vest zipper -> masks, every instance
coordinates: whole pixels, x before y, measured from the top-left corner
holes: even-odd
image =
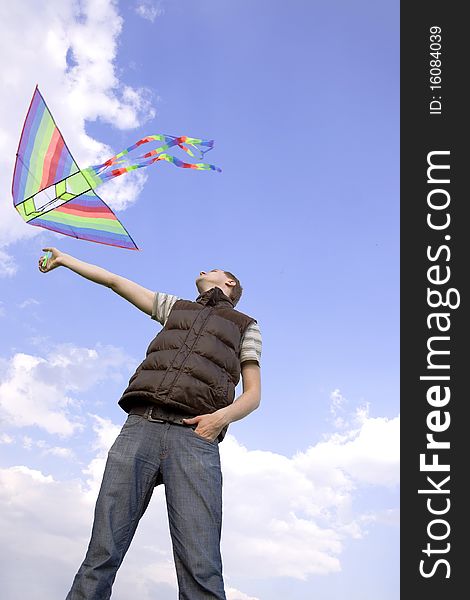
[[[181,374],[184,365],[188,359],[192,352],[194,347],[199,339],[204,329],[204,327],[210,316],[215,307],[209,309],[207,316],[202,323],[200,330],[195,339],[186,357],[178,369],[177,374],[170,386],[166,394],[167,398],[170,398],[171,392]],[[168,370],[172,367],[170,366]]]

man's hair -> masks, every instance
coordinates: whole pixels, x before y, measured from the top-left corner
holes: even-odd
[[[232,273],[228,271],[224,271],[225,274],[228,278],[232,279],[236,282],[236,286],[230,287],[230,297],[233,302],[234,306],[237,304],[242,294],[243,289],[238,278]]]

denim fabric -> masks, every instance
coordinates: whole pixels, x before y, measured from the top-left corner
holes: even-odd
[[[102,483],[96,505],[91,540],[84,560],[76,576],[66,600],[105,600],[110,598],[114,578],[135,533],[140,518],[144,514],[156,484],[163,482],[179,590],[179,600],[226,600],[223,583],[220,544],[222,513],[222,478],[218,442],[207,441],[194,431],[195,426],[183,426],[169,423],[151,422],[139,415],[130,415],[109,452]]]

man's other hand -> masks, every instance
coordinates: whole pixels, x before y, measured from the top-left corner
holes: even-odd
[[[211,442],[216,439],[221,431],[227,423],[223,415],[217,412],[196,416],[182,421],[189,425],[197,424],[197,427],[194,431],[196,434]]]

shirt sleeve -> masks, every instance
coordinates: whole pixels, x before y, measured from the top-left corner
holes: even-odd
[[[151,318],[159,322],[164,326],[167,320],[171,310],[174,304],[179,298],[177,296],[160,292],[155,292],[152,311]]]
[[[262,343],[261,333],[259,326],[256,322],[252,322],[246,329],[241,342],[240,359],[240,363],[250,360],[256,360],[260,366],[261,357]]]

